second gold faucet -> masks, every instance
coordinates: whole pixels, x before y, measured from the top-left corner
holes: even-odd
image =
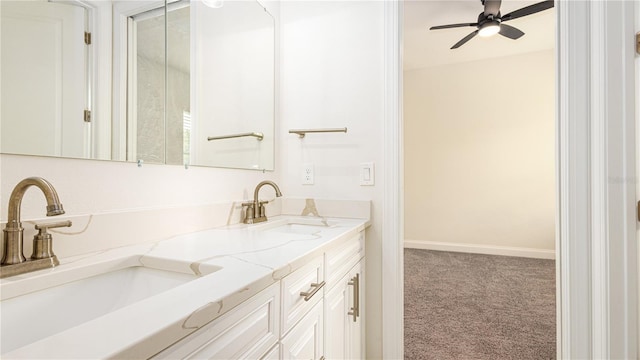
[[[262,222],[266,221],[267,219],[264,206],[268,201],[259,201],[259,192],[261,188],[265,185],[269,185],[273,187],[276,193],[276,197],[281,197],[282,194],[277,184],[272,181],[268,181],[263,181],[258,184],[255,189],[253,202],[242,203],[244,210],[245,208],[245,213],[243,222],[246,224],[250,224]]]

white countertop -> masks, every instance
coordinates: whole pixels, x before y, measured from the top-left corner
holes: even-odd
[[[274,216],[265,223],[250,225],[242,224],[218,228],[180,236],[157,242],[118,248],[88,255],[60,259],[61,265],[56,268],[0,280],[0,290],[3,299],[53,280],[68,282],[71,274],[81,274],[84,268],[95,268],[98,263],[104,272],[134,258],[141,264],[166,268],[168,262],[177,271],[187,273],[206,273],[207,267],[221,268],[219,270],[56,334],[6,353],[0,348],[3,359],[18,358],[80,358],[84,359],[125,358],[147,358],[206,324],[303,265],[326,250],[353,237],[370,224],[364,219],[327,218],[329,226],[318,226],[314,233],[293,233],[277,232],[270,229],[291,223],[297,224],[318,223],[322,219],[296,216]],[[24,323],[25,327],[38,325]]]

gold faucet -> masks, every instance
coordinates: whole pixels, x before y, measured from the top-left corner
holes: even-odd
[[[273,187],[276,193],[276,197],[281,197],[282,194],[278,186],[272,181],[267,180],[259,183],[256,187],[254,193],[254,198],[253,202],[243,203],[243,207],[246,207],[245,214],[244,223],[249,224],[263,222],[267,220],[264,204],[268,202],[264,201],[259,201],[259,190],[265,185],[269,185]]]
[[[20,210],[22,199],[27,189],[32,186],[36,186],[43,192],[47,202],[47,216],[53,216],[60,215],[65,213],[55,190],[51,184],[44,179],[37,177],[31,177],[23,180],[17,184],[10,195],[7,224],[4,230],[4,253],[0,265],[0,278],[6,277],[47,268],[59,265],[59,261],[50,248],[51,242],[49,236],[44,243],[40,240],[37,244],[34,238],[34,253],[29,261],[26,259],[23,253],[23,230],[20,218]],[[44,229],[44,235],[46,235],[46,228],[62,226],[70,226],[70,223],[65,223],[42,225]],[[43,246],[48,247],[43,250]]]

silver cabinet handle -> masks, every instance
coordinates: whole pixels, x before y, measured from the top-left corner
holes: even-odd
[[[357,273],[356,276],[356,288],[355,292],[356,296],[355,298],[356,316],[359,317],[360,315],[360,282],[359,273]]]
[[[353,317],[353,321],[356,322],[358,317],[360,316],[359,313],[359,301],[359,273],[357,273],[348,283],[348,285],[352,285],[353,287],[353,293],[354,305],[348,313],[348,315],[354,316]]]
[[[325,284],[325,280],[320,283],[312,283],[309,285],[313,288],[309,290],[311,291],[305,292],[301,292],[299,296],[303,296],[305,301],[309,301]]]

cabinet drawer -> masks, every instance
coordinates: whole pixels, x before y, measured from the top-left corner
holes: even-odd
[[[306,265],[295,271],[282,279],[282,319],[281,326],[283,335],[287,333],[309,310],[323,298],[324,276],[323,257],[319,256],[311,261]],[[302,293],[307,294],[307,296],[301,295]]]
[[[280,288],[277,282],[224,315],[208,324],[155,356],[154,359],[237,359],[250,358],[255,359],[266,353],[279,339],[279,316],[280,310],[279,306]]]
[[[349,272],[349,270],[363,258],[365,253],[364,232],[361,232],[349,240],[338,246],[327,251],[325,255],[326,263],[326,276],[328,288],[332,288],[343,277]]]

